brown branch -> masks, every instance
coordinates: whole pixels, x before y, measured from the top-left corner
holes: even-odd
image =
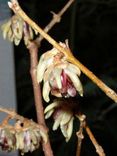
[[[88,69],[81,63],[80,62],[80,61],[75,58],[69,49],[65,49],[59,45],[56,41],[45,32],[33,21],[29,18],[21,8],[16,0],[10,0],[12,1],[8,3],[10,8],[17,14],[25,21],[34,29],[38,32],[51,44],[60,51],[64,53],[69,61],[71,62],[80,68],[81,71],[90,79],[104,92],[107,96],[117,103],[117,95],[115,91],[114,91],[110,88],[104,83]]]
[[[65,6],[56,14],[57,13],[52,12],[53,16],[53,18],[50,22],[43,30],[44,30],[47,34],[50,30],[55,24],[60,22],[61,21],[61,17],[71,5],[75,0],[69,0]],[[40,46],[41,42],[44,38],[41,34],[39,37],[37,37],[35,41],[38,46]]]
[[[44,117],[44,113],[42,101],[41,91],[40,86],[37,81],[37,75],[36,70],[38,62],[38,49],[37,45],[33,42],[30,42],[28,46],[29,51],[30,55],[30,59],[31,65],[30,71],[33,85],[33,89],[34,93],[35,104],[37,116],[38,123],[46,127],[46,125]],[[50,143],[49,138],[47,143],[42,142],[44,143],[42,143],[43,149],[45,156],[53,156],[53,154]]]
[[[105,154],[103,148],[99,145],[94,136],[89,127],[87,125],[84,127],[87,133],[95,148],[97,153],[98,153],[99,156],[105,156]]]
[[[89,137],[95,148],[97,153],[98,153],[99,156],[105,156],[104,150],[103,149],[98,143],[93,134],[88,126],[86,122],[86,116],[83,114],[79,113],[79,114],[75,116],[79,119],[80,123],[80,127],[79,130],[76,134],[78,138],[78,142],[76,156],[80,156],[81,150],[82,141],[84,137],[83,134],[83,129],[85,129]]]
[[[80,127],[78,132],[76,133],[78,140],[76,154],[76,156],[80,156],[81,152],[82,140],[84,139],[83,130],[83,129],[85,125],[85,120],[86,116],[84,115],[77,115],[77,116],[79,119],[80,123]]]
[[[3,112],[9,115],[4,119],[3,118],[2,124],[4,124],[8,122],[8,120],[13,119],[19,120],[23,122],[26,121],[27,123],[27,121],[34,124],[38,127],[41,127],[44,131],[48,131],[47,130],[44,126],[40,124],[40,125],[36,123],[32,120],[30,120],[26,118],[25,118],[22,116],[18,114],[13,110],[4,108],[1,106],[0,107],[0,112]]]
[[[9,110],[5,108],[4,109],[1,105],[0,107],[0,112],[3,112],[7,114],[12,118],[22,120],[24,119],[24,117],[19,115],[13,110]]]

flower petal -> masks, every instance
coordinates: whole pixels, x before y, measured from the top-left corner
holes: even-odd
[[[22,150],[24,147],[24,134],[23,133],[25,132],[17,132],[16,135],[16,149],[18,149]]]
[[[12,42],[13,42],[14,36],[13,32],[12,31],[11,27],[10,27],[8,32],[7,35],[7,39]]]
[[[42,92],[44,100],[47,102],[51,101],[50,100],[49,95],[51,89],[48,81],[44,82],[43,88],[43,92]]]
[[[3,38],[6,39],[7,38],[7,34],[11,25],[11,20],[9,20],[9,21],[1,26],[1,28],[3,32]]]
[[[72,72],[67,69],[64,69],[65,73],[69,76],[75,87],[78,92],[79,92],[80,96],[83,96],[83,88],[81,82],[79,78],[76,74]]]
[[[55,68],[54,72],[53,70],[53,75],[55,78],[58,88],[59,89],[63,88],[62,87],[61,78],[62,69],[58,68]]]
[[[79,77],[81,73],[81,71],[78,67],[73,64],[69,63],[68,68],[70,71],[78,75]]]
[[[57,97],[62,97],[62,94],[57,90],[53,90],[55,89],[51,90],[51,94]]]
[[[67,137],[67,125],[60,125],[60,128],[62,133],[65,138]]]
[[[13,16],[12,20],[12,24],[11,25],[14,36],[18,39],[21,40],[23,33],[23,21],[20,17],[16,16]]]
[[[72,135],[73,129],[73,123],[74,117],[72,117],[68,124],[67,131],[66,143],[67,142],[68,142]]]
[[[54,69],[54,65],[52,63],[46,70],[44,73],[43,77],[44,81],[49,81],[50,75],[51,73]]]
[[[44,115],[45,114],[49,111],[57,107],[58,106],[58,102],[56,101],[46,107],[44,111]]]
[[[15,37],[14,39],[14,43],[16,46],[19,45],[20,41],[21,40]]]
[[[61,125],[63,125],[67,124],[70,120],[72,116],[72,113],[66,112],[64,112],[61,123]]]
[[[29,31],[30,39],[33,39],[34,35],[32,28],[29,26]]]
[[[41,60],[37,66],[37,79],[38,83],[42,81],[44,73],[49,64],[51,64],[53,60],[52,58],[48,59],[48,60],[41,62]]]
[[[55,109],[52,109],[46,113],[45,118],[46,119],[47,119],[53,114],[54,110]]]
[[[45,144],[46,142],[47,144],[48,138],[47,132],[46,134],[45,132],[40,130],[40,134]]]
[[[57,130],[59,126],[62,119],[62,111],[57,118],[56,117],[52,130],[53,128],[53,131]]]

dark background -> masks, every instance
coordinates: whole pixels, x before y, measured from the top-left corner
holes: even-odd
[[[100,78],[110,87],[117,91],[117,65],[116,67],[117,59],[117,0],[76,0],[76,1],[63,16],[61,22],[55,25],[49,33],[52,37],[58,41],[64,41],[65,39],[69,39],[69,43],[72,50],[76,58],[77,58]],[[78,108],[80,104],[80,106],[82,113],[86,114],[88,123],[97,140],[103,147],[107,156],[116,156],[117,142],[117,105],[111,100],[94,84],[84,75],[82,73],[81,79],[84,89],[84,98],[77,97],[73,99],[74,103],[78,103]],[[22,41],[19,47],[15,47],[15,61],[17,93],[18,109],[19,113],[25,117],[32,118],[36,121],[36,115],[35,111],[33,95],[32,84],[29,72],[30,66],[29,58],[29,54]],[[32,0],[24,1],[20,0],[19,2],[26,13],[37,23],[43,28],[48,24],[52,17],[49,11],[54,11],[57,13],[65,4],[68,0]],[[50,128],[50,135],[51,141],[55,156],[75,156],[77,140],[75,133],[78,129],[78,123],[75,119],[74,124],[74,132],[72,137],[70,141],[66,144],[60,130],[53,133],[51,129],[53,122],[52,118],[46,122]],[[83,141],[81,156],[97,156],[94,148],[86,133],[84,132],[85,139]],[[38,54],[41,54],[52,47],[44,40]],[[31,154],[29,153],[25,155],[29,156],[31,155],[35,156],[39,155],[43,155],[41,150],[37,150]]]

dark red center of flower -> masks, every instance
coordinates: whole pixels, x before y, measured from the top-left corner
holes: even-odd
[[[55,78],[54,77],[52,88],[52,90],[56,90],[54,91],[59,92],[64,96],[67,97],[71,96],[72,97],[76,96],[76,90],[71,80],[68,76],[64,71],[64,69],[61,74],[61,78],[62,88],[60,89],[59,90],[55,81],[54,83]]]

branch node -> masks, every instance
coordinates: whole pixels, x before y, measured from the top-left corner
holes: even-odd
[[[61,17],[57,14],[55,12],[51,11],[52,15],[53,15],[53,19],[58,23],[61,21]]]

